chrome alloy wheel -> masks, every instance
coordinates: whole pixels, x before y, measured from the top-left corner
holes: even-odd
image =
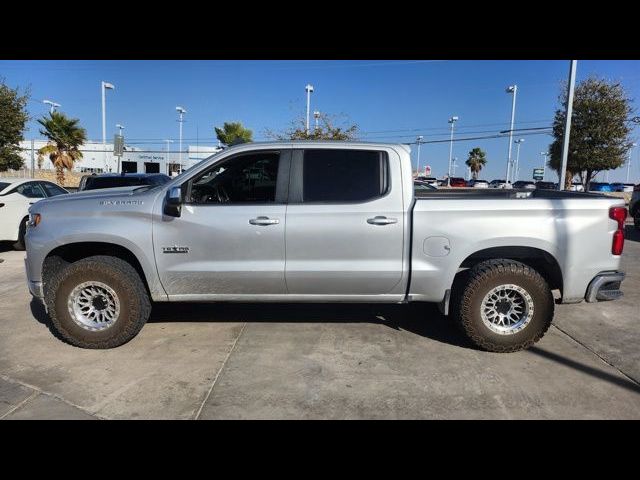
[[[68,300],[68,310],[73,320],[82,328],[92,331],[99,331],[104,330],[112,326],[117,320],[120,314],[120,303],[116,292],[110,287],[102,282],[94,281],[89,281],[77,285],[70,294]]]
[[[481,315],[483,323],[494,332],[503,335],[511,335],[516,333],[525,328],[533,317],[534,311],[534,303],[530,294],[520,286],[511,284],[504,284],[496,287],[489,291],[485,296],[481,305]]]

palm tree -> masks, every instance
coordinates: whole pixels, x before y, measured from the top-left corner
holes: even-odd
[[[236,145],[238,144],[252,142],[252,131],[243,127],[243,125],[239,122],[225,122],[222,128],[214,127],[217,138],[223,145],[228,146]]]
[[[82,158],[82,154],[79,147],[87,141],[86,130],[78,125],[80,120],[69,118],[64,114],[55,111],[37,121],[45,128],[40,130],[41,134],[48,138],[48,144],[38,150],[38,161],[40,165],[44,155],[48,155],[56,170],[57,181],[59,185],[64,186],[64,169],[71,170],[76,162]]]
[[[473,175],[473,179],[477,179],[479,173],[486,164],[486,153],[478,147],[471,149],[468,158],[465,163],[470,168]]]

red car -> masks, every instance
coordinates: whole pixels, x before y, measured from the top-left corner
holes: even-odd
[[[458,177],[451,177],[450,179],[449,186],[452,187],[466,187],[467,183],[464,178]]]

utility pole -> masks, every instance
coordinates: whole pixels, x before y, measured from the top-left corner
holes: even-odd
[[[418,147],[417,154],[417,176],[421,175],[420,174],[420,158],[421,144],[424,137],[422,135],[418,135],[416,140],[417,142]]]
[[[183,123],[183,115],[188,112],[184,108],[180,106],[176,106],[176,111],[178,112],[179,116],[179,161],[180,167],[178,168],[182,169],[182,145]]]
[[[517,148],[516,159],[514,169],[512,174],[514,182],[518,180],[519,170],[519,160],[520,148],[521,144],[526,140],[524,139],[519,139],[513,142],[517,144]]]
[[[558,187],[559,190],[564,190],[565,184],[566,171],[568,160],[568,154],[570,135],[574,95],[577,63],[577,60],[572,60],[570,64],[569,79],[566,113],[565,125],[562,150],[562,158],[559,182]]]
[[[321,113],[318,111],[314,111],[313,113],[315,121],[315,131],[317,131],[319,127],[319,120]]]
[[[629,183],[630,173],[631,162],[632,156],[631,152],[633,148],[637,146],[637,143],[632,143],[632,149],[630,150],[627,162],[627,168],[626,179],[626,183]]]
[[[30,177],[33,178],[34,178],[35,174],[34,175],[35,165],[35,152],[34,141],[35,140],[31,139],[31,173]]]
[[[506,93],[512,93],[512,104],[511,119],[509,133],[508,158],[507,162],[506,177],[506,182],[509,183],[510,169],[511,163],[512,143],[512,139],[514,126],[515,114],[516,101],[517,93],[517,85],[513,85],[506,88]]]
[[[448,122],[451,126],[450,141],[449,164],[448,173],[448,177],[451,177],[452,159],[453,138],[454,128],[455,122],[459,120],[459,116],[452,116],[448,121]],[[447,182],[450,184],[450,181]]]
[[[103,158],[105,166],[105,170],[110,171],[107,166],[106,143],[106,90],[109,89],[114,90],[115,86],[112,84],[101,80],[102,111],[102,138],[103,154]]]
[[[307,96],[306,118],[306,134],[309,135],[310,129],[310,96],[313,91],[314,91],[314,87],[312,85],[308,84],[307,84],[305,88],[305,89]]]

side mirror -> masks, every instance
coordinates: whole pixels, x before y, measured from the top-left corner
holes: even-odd
[[[181,215],[182,195],[182,191],[180,186],[175,186],[170,189],[167,193],[164,206],[164,214],[169,216],[180,217]]]

